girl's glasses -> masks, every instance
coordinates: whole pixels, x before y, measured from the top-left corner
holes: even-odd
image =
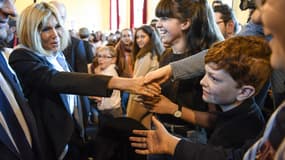
[[[100,55],[95,56],[98,58],[108,59],[113,58],[112,56]]]

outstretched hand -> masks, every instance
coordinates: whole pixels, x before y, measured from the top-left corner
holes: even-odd
[[[175,150],[175,148],[180,139],[169,134],[165,128],[164,128],[163,124],[158,121],[155,117],[152,117],[152,120],[155,126],[156,130],[133,130],[133,133],[137,136],[132,136],[128,138],[131,142],[131,146],[137,148],[135,151],[136,153],[145,155],[150,154],[169,154],[173,155]]]
[[[129,87],[130,90],[129,91],[134,94],[136,94],[152,97],[160,95],[161,91],[161,88],[159,84],[154,82],[149,83],[145,84],[144,81],[144,77],[140,77],[136,78],[133,78],[133,82],[134,82],[132,86]]]
[[[154,82],[149,83],[145,84],[144,81],[144,77],[130,78],[116,77],[112,77],[108,84],[108,88],[113,89],[123,90],[131,93],[136,94],[152,97],[160,95],[161,92],[161,88],[159,84]]]
[[[177,104],[174,103],[166,97],[162,95],[154,97],[152,97],[140,96],[137,100],[138,102],[143,103],[145,108],[149,110],[149,112],[157,113],[162,114],[170,114],[172,115],[178,108]]]
[[[150,72],[146,74],[144,82],[146,84],[153,82],[155,82],[159,84],[160,84],[168,80],[172,75],[172,70],[170,65],[166,65],[166,66],[160,68],[156,70]]]

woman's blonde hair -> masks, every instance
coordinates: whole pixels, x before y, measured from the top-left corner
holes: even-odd
[[[59,34],[60,40],[60,49],[58,50],[63,50],[67,47],[69,40],[69,36],[68,32],[64,29],[62,20],[59,17],[59,15],[56,9],[51,5],[45,2],[44,2],[33,4],[24,9],[19,18],[17,22],[17,32],[19,39],[20,43],[29,48],[41,54],[45,55],[49,55],[53,54],[49,51],[43,48],[41,37],[40,33],[43,26],[48,23],[50,17],[54,16],[58,22],[60,26],[60,30],[61,30]]]

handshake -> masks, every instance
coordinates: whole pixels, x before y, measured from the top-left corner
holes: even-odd
[[[177,109],[177,105],[161,94],[161,89],[160,84],[161,84],[168,80],[172,75],[172,70],[170,65],[168,65],[148,73],[147,75],[143,77],[135,78],[136,79],[141,79],[139,80],[144,82],[140,89],[138,89],[134,92],[130,92],[138,95],[134,100],[145,105],[143,106],[150,112],[158,113],[163,114],[170,114],[174,113]],[[136,91],[141,90],[138,92]]]
[[[151,96],[153,99],[157,99],[161,92],[161,89],[160,84],[161,84],[169,79],[172,75],[172,70],[170,65],[168,65],[151,72],[149,72],[146,76],[142,77],[130,78],[113,78],[109,84],[112,84],[108,88],[123,90],[134,94],[141,95],[148,97],[147,99],[148,101]]]

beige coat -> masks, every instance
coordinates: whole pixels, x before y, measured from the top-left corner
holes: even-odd
[[[136,96],[138,95],[130,94],[127,109],[127,117],[130,117],[137,120],[141,122],[145,127],[150,128],[151,116],[152,114],[147,114],[147,112],[149,112],[145,108],[143,104],[139,103],[136,101],[134,100],[138,97]],[[159,67],[158,57],[156,56],[155,55],[152,59],[151,57],[151,53],[150,52],[146,54],[146,55],[135,61],[134,71],[134,75],[132,76],[137,77],[144,76],[149,72],[158,69]],[[143,116],[146,115],[148,116]]]

